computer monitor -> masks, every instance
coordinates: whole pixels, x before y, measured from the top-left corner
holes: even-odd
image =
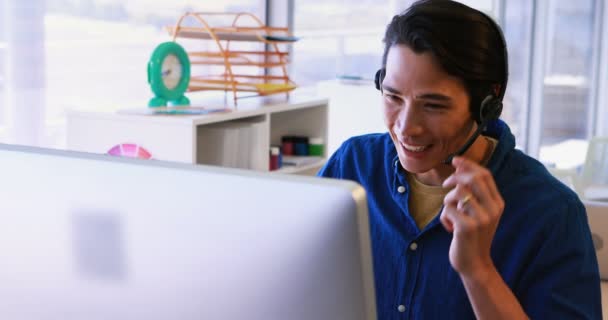
[[[286,176],[231,169],[180,164],[14,146],[0,145],[0,319],[115,319],[375,319],[376,315],[366,197],[363,189],[354,183],[309,177]]]

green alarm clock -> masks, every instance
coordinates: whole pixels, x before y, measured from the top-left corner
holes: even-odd
[[[189,105],[190,101],[184,94],[188,87],[190,79],[190,62],[187,54],[183,47],[174,42],[164,42],[156,47],[149,61],[147,70],[148,76],[148,81],[155,96],[149,102],[149,107],[175,106],[178,105]]]

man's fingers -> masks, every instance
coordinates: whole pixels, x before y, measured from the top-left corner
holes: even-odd
[[[444,199],[444,204],[447,205],[454,205],[454,206],[461,200],[466,197],[470,195],[471,195],[472,197],[473,193],[467,186],[459,184],[453,189],[447,193]]]
[[[453,232],[458,230],[462,232],[466,232],[471,231],[476,224],[475,219],[463,211],[458,210],[456,206],[452,205],[446,205],[443,210],[440,219],[442,223],[446,222],[444,225],[449,232]],[[445,225],[448,224],[448,227]]]
[[[452,233],[454,229],[452,221],[448,218],[447,214],[444,214],[445,209],[446,211],[445,206],[443,211],[442,209],[442,212],[440,216],[440,221],[444,227],[448,232]]]
[[[482,166],[475,162],[467,158],[460,156],[452,158],[452,164],[458,172],[459,170],[466,171],[473,171],[477,169],[478,168],[483,168]]]
[[[452,186],[461,183],[468,184],[473,189],[477,187],[482,190],[487,191],[487,197],[484,197],[480,192],[479,197],[482,202],[486,200],[489,202],[501,202],[502,198],[499,193],[492,175],[489,170],[473,161],[463,157],[455,157],[452,162],[452,165],[456,168],[456,172],[445,181],[443,181]],[[466,176],[461,179],[455,178],[461,175],[461,173],[469,173],[468,177]],[[477,190],[472,190],[476,192]]]

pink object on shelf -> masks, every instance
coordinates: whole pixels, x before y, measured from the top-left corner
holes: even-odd
[[[151,159],[152,157],[150,153],[145,149],[137,144],[129,143],[122,143],[111,148],[107,153],[108,154],[114,156],[128,157],[132,158],[147,159]]]

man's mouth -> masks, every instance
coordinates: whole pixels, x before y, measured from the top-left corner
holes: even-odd
[[[411,145],[401,142],[400,141],[401,146],[408,151],[413,152],[422,152],[429,148],[431,146],[429,145]]]

